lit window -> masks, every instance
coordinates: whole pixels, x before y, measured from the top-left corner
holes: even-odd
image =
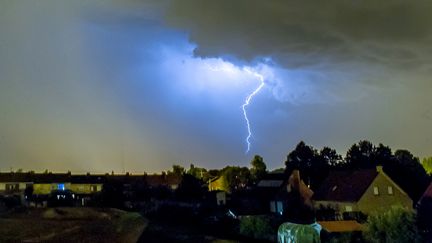
[[[388,193],[389,195],[393,195],[393,187],[392,186],[388,186]]]
[[[57,189],[60,190],[65,190],[65,188],[64,184],[57,184]]]
[[[91,185],[90,190],[91,188],[91,192],[96,192],[97,190],[97,186],[95,185]]]
[[[353,210],[352,211],[352,206],[348,205],[346,206],[345,207],[345,211],[348,212],[352,212]]]
[[[376,186],[375,185],[373,189],[374,191],[374,195],[379,195],[379,188]]]

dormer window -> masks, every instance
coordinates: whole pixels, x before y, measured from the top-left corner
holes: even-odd
[[[378,186],[374,186],[373,191],[374,195],[379,195],[379,190]]]
[[[393,195],[393,187],[392,186],[388,186],[387,189],[388,189],[388,193],[389,195]]]

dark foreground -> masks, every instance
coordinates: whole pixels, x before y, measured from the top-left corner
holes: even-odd
[[[148,221],[136,213],[131,213],[120,210],[114,209],[80,208],[46,208],[42,209],[24,209],[19,212],[16,211],[5,214],[0,218],[0,242],[105,242],[111,243],[129,242],[136,242],[146,226]]]

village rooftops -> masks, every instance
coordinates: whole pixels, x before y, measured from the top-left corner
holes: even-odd
[[[50,173],[52,172],[45,173],[23,172],[8,172],[4,173],[0,173],[0,183],[17,183],[21,182],[32,183],[65,183],[69,182],[75,184],[102,184],[109,180],[113,180],[120,181],[124,183],[145,183],[151,187],[179,185],[181,181],[181,177],[171,174],[165,175],[154,174],[156,175],[138,174],[118,174],[114,175],[106,174],[81,174],[73,175],[70,173]]]

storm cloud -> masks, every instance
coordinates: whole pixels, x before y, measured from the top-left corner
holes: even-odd
[[[0,1],[0,169],[18,168],[87,171],[157,171],[169,168],[174,162],[186,165],[191,162],[206,167],[220,167],[229,163],[246,165],[253,155],[244,153],[245,126],[241,111],[242,101],[257,85],[257,79],[241,71],[243,67],[251,67],[266,77],[265,86],[248,108],[253,131],[252,152],[263,156],[271,168],[283,166],[284,157],[301,139],[317,147],[332,146],[342,153],[349,145],[361,139],[385,143],[394,148],[406,148],[421,156],[429,155],[432,144],[431,112],[432,34],[432,3],[428,1],[344,1],[334,0],[322,2],[273,0],[236,0],[204,1],[200,0],[156,1],[151,0],[69,1],[42,0],[38,1]]]

